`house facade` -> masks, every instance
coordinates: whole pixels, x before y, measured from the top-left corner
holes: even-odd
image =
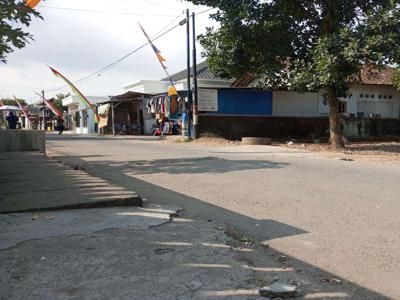
[[[349,98],[341,98],[340,109],[344,116],[350,117],[367,118],[400,118],[400,92],[392,86],[386,85],[370,85],[356,84],[351,86]],[[325,98],[322,92],[308,93],[299,93],[284,91],[273,91],[273,116],[290,117],[312,117],[327,116],[329,113],[329,107]]]
[[[97,133],[97,126],[95,122],[95,116],[93,110],[86,107],[82,103],[78,96],[72,95],[63,99],[62,102],[63,106],[68,107],[68,110],[66,118],[66,122],[68,122],[67,127],[73,129],[74,133],[81,134],[92,134]],[[104,102],[108,100],[108,97],[102,97],[90,96],[86,98],[94,105],[98,103]]]
[[[208,68],[207,63],[203,62],[197,66],[198,86],[198,103],[200,132],[212,132],[231,139],[239,139],[244,136],[297,137],[307,137],[314,138],[328,135],[329,130],[329,106],[322,91],[300,93],[284,90],[264,90],[257,88],[256,79],[250,75],[234,80],[224,80],[213,75]],[[393,70],[379,70],[371,68],[363,68],[358,80],[351,85],[349,97],[340,99],[340,111],[344,117],[344,130],[349,136],[400,135],[400,126],[395,125],[400,121],[400,93],[393,85],[391,81]],[[142,80],[124,87],[129,91],[157,95],[166,94],[170,83],[166,78],[162,80]],[[184,95],[187,88],[187,70],[175,74],[171,77],[178,91]],[[144,120],[148,128],[157,121],[151,118]],[[390,125],[386,127],[387,120],[394,120]],[[346,128],[353,129],[346,132]],[[386,130],[395,127],[393,130]]]

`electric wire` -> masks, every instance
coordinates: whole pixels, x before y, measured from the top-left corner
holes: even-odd
[[[128,12],[108,11],[100,10],[80,9],[76,8],[58,7],[41,5],[40,7],[42,8],[49,9],[61,10],[77,12],[97,13],[108,14],[126,15],[131,16],[136,16],[157,17],[166,17],[171,18],[169,17],[174,17],[174,15],[152,14],[138,13]]]
[[[100,69],[85,76],[72,83],[74,84],[83,83],[95,77],[100,75],[113,67],[133,54],[137,52],[145,47],[151,43],[146,41],[145,43],[123,56],[119,58],[113,62]],[[162,29],[156,34],[154,36],[151,40],[152,42],[157,40],[178,27],[181,26],[179,23],[175,25],[167,30],[166,29],[167,28],[180,17],[183,15],[180,14],[171,22]],[[46,92],[53,92],[57,91],[62,90],[68,87],[68,85],[57,88],[51,89],[46,90]],[[215,8],[212,8],[205,10],[196,14],[199,15],[208,12]],[[166,30],[165,32],[162,31]]]

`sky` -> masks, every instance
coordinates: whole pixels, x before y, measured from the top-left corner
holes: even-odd
[[[7,64],[0,63],[0,98],[8,98],[14,95],[31,103],[39,100],[33,91],[45,90],[46,98],[50,98],[56,94],[69,92],[63,81],[52,75],[47,66],[51,66],[61,72],[69,79],[74,82],[98,70],[146,43],[146,39],[138,25],[138,21],[152,38],[163,29],[172,27],[185,17],[184,12],[187,8],[199,14],[196,19],[196,34],[204,33],[207,26],[217,26],[208,16],[212,11],[201,13],[209,8],[177,0],[47,0],[35,7],[42,15],[44,20],[35,19],[28,30],[33,34],[35,40],[22,49],[17,49],[7,57]],[[86,96],[104,96],[117,95],[125,92],[123,86],[134,83],[141,79],[163,79],[165,74],[149,44],[107,71],[76,85]],[[168,71],[172,74],[186,68],[186,26],[180,26],[153,42],[167,60]],[[200,56],[201,49],[199,45],[198,63],[205,59]]]

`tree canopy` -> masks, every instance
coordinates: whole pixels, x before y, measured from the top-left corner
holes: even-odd
[[[7,98],[3,99],[0,99],[0,104],[4,105],[17,106],[18,106],[17,102],[13,99]],[[18,101],[19,101],[21,105],[26,106],[27,104],[27,102],[23,99],[18,99]]]
[[[305,91],[326,90],[328,98],[330,98],[331,118],[336,114],[334,122],[338,123],[337,100],[338,96],[345,96],[351,83],[358,78],[361,68],[368,63],[379,67],[396,66],[400,59],[400,0],[229,0],[188,0],[194,3],[218,8],[217,12],[211,16],[221,24],[218,29],[208,28],[207,33],[200,37],[211,70],[218,75],[226,77],[239,77],[249,73],[260,79],[260,84],[269,88],[282,87],[297,91]],[[331,138],[332,136],[332,124],[339,136],[337,125],[331,123]]]
[[[6,64],[6,56],[16,48],[20,49],[26,46],[26,44],[34,38],[30,33],[26,32],[26,28],[30,26],[33,17],[42,18],[40,14],[25,4],[25,1],[19,0],[0,0],[0,61]]]

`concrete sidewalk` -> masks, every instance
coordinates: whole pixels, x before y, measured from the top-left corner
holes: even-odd
[[[209,222],[178,217],[179,208],[158,206],[146,203],[141,207],[125,206],[143,204],[138,194],[89,175],[77,167],[73,169],[37,153],[8,153],[0,156],[0,262],[0,299],[200,299],[260,299],[257,286],[253,280],[253,271],[248,264],[237,259],[241,252],[254,250],[231,246],[233,240],[220,228]],[[89,209],[78,208],[98,207]],[[111,205],[116,207],[102,207]]]
[[[113,185],[97,177],[88,175],[77,166],[73,168],[62,165],[60,162],[47,158],[44,154],[36,152],[10,152],[1,154],[0,159],[0,213],[23,212],[38,210],[48,210],[72,208],[81,208],[115,206],[139,206],[143,204],[138,194],[121,187]]]

